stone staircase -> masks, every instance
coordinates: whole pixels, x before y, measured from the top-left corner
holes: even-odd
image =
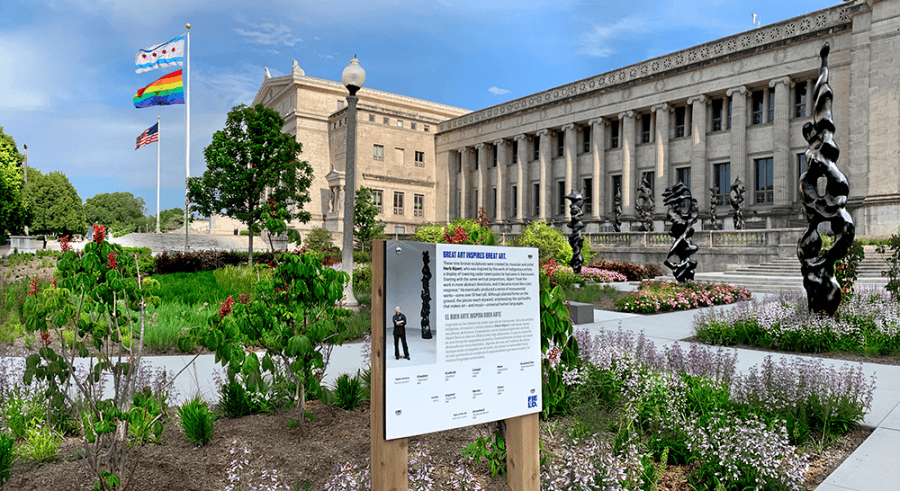
[[[165,252],[185,251],[185,235],[183,230],[166,233],[133,233],[109,240],[114,243],[129,247],[149,247],[155,255]],[[249,236],[221,235],[191,232],[188,238],[189,250],[193,251],[204,250],[231,250],[244,251],[248,250]],[[260,237],[254,237],[254,252],[269,250],[268,244]]]
[[[694,280],[715,283],[724,283],[749,289],[752,293],[778,293],[784,291],[799,291],[803,289],[799,260],[795,257],[779,258],[762,264],[741,266],[724,272],[697,273]],[[882,286],[887,284],[887,278],[881,276],[881,271],[887,270],[887,265],[882,256],[876,253],[874,246],[865,246],[865,258],[858,267],[858,277],[857,284],[877,284]],[[663,280],[674,280],[672,276],[665,276]]]

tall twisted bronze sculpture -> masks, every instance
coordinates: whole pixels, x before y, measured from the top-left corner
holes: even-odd
[[[423,261],[422,276],[422,288],[421,292],[422,306],[420,313],[421,317],[421,335],[423,339],[432,339],[432,334],[430,326],[431,297],[430,292],[430,280],[432,276],[430,269],[430,259],[429,251],[423,251],[422,256]]]
[[[571,201],[570,210],[571,220],[567,225],[572,231],[567,239],[573,251],[570,264],[575,274],[580,274],[584,259],[581,251],[583,246],[583,240],[582,230],[586,227],[580,218],[583,213],[583,209],[585,198],[583,194],[584,190],[575,191],[574,188],[571,193],[564,198]]]
[[[718,196],[719,189],[717,186],[709,189],[710,193],[710,198],[709,202],[710,210],[710,223],[709,230],[720,230],[720,226],[718,222],[717,214]]]
[[[614,206],[612,214],[613,222],[613,227],[615,232],[621,232],[621,222],[620,218],[623,212],[622,207],[622,203],[621,188],[617,187],[615,196],[614,197]]]
[[[846,208],[849,192],[849,182],[836,166],[840,152],[833,139],[835,125],[832,116],[833,93],[829,83],[829,72],[827,60],[830,49],[829,43],[825,43],[820,52],[821,64],[814,90],[815,103],[814,122],[807,122],[801,130],[809,146],[805,153],[808,164],[808,170],[800,176],[800,188],[803,205],[808,223],[808,228],[800,238],[797,249],[806,292],[809,311],[834,316],[842,301],[842,292],[834,276],[834,265],[836,261],[846,256],[855,238],[855,226]],[[818,232],[818,225],[829,221],[834,237],[833,246],[820,254],[822,240]],[[824,176],[826,180],[824,196],[818,194],[818,179]]]
[[[645,175],[642,179],[639,186],[637,195],[636,205],[639,216],[639,220],[641,224],[639,231],[654,231],[654,226],[652,216],[655,207],[654,200],[650,186]]]
[[[683,283],[693,280],[697,262],[689,257],[698,251],[698,246],[692,243],[691,238],[694,233],[693,225],[696,221],[698,216],[697,200],[692,198],[689,188],[680,182],[666,190],[663,194],[664,203],[668,208],[667,217],[672,223],[669,235],[675,238],[664,264],[672,270],[675,277],[679,282]]]
[[[730,195],[731,205],[734,210],[733,224],[735,230],[742,230],[745,223],[743,217],[742,204],[744,201],[744,195],[746,188],[738,176],[735,180],[730,189]]]

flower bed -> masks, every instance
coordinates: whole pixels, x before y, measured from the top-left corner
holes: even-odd
[[[749,299],[751,295],[748,289],[724,284],[680,283],[672,281],[664,281],[656,282],[646,281],[641,283],[637,291],[623,296],[616,301],[616,309],[622,312],[651,313],[682,310],[709,306],[728,304],[743,300]]]
[[[708,312],[699,314],[694,320],[694,327],[697,337],[704,342],[716,344],[748,344],[761,347],[806,352],[854,351],[877,355],[895,352],[900,348],[900,304],[892,300],[889,292],[878,286],[857,285],[854,293],[845,297],[836,318],[809,314],[805,292],[786,293],[762,300],[743,303],[727,312]]]

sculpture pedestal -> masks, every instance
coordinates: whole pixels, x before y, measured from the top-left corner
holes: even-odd
[[[567,305],[569,312],[574,324],[576,325],[594,323],[594,308],[593,304],[577,302],[573,302],[569,301]]]

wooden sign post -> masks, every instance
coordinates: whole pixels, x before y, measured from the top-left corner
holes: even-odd
[[[371,330],[371,402],[370,417],[371,473],[372,491],[408,491],[408,438],[385,440],[385,367],[386,361],[385,344],[385,266],[386,240],[375,240],[373,244],[372,257]],[[539,436],[538,413],[506,419],[507,429],[506,434],[508,489],[512,491],[540,491]]]

